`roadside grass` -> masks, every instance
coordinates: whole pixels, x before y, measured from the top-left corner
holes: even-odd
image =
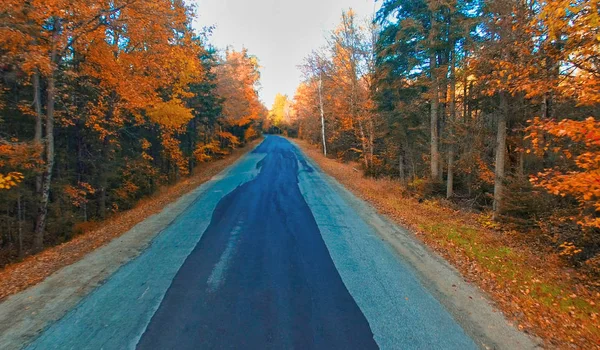
[[[209,180],[255,147],[263,139],[256,139],[241,149],[236,149],[224,158],[201,164],[190,177],[186,178],[175,184],[161,187],[156,193],[139,201],[132,209],[118,213],[101,222],[90,222],[81,233],[71,240],[56,246],[50,247],[39,253],[28,257],[22,261],[5,266],[0,272],[0,302],[6,298],[40,282],[61,268],[74,263],[81,259],[87,254],[125,233],[137,224],[152,215],[161,211],[165,206]]]
[[[361,176],[355,164],[346,164],[324,157],[318,148],[301,140],[294,141],[326,172],[359,197],[367,201],[381,213],[415,233],[416,237],[456,267],[467,281],[474,283],[486,292],[513,325],[524,331],[536,335],[545,341],[546,346],[554,348],[600,348],[600,327],[599,314],[600,292],[589,289],[576,278],[577,271],[563,263],[557,253],[527,243],[531,233],[507,231],[489,221],[488,214],[478,214],[457,210],[444,200],[428,200],[421,202],[404,194],[398,182],[388,179],[374,179]]]

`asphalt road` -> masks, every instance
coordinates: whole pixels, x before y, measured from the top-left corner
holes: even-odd
[[[47,329],[28,347],[38,349],[119,349],[126,348],[153,349],[420,349],[469,349],[477,346],[449,313],[422,284],[414,272],[402,259],[323,179],[323,174],[311,165],[294,145],[280,137],[271,136],[210,187],[166,229],[158,235],[144,253],[121,268],[70,312]]]

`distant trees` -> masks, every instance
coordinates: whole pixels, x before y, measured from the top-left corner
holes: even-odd
[[[263,125],[263,128],[268,131],[278,133],[282,130],[287,130],[293,118],[292,111],[292,102],[287,95],[280,94],[278,93],[275,97],[272,107],[269,111],[268,116]]]
[[[520,229],[539,230],[560,250],[573,246],[581,248],[574,257],[578,261],[589,259],[600,251],[600,203],[598,187],[597,134],[600,109],[598,59],[599,12],[597,3],[588,1],[489,1],[384,0],[375,20],[378,26],[359,25],[352,11],[342,13],[340,24],[331,34],[328,46],[308,57],[303,68],[306,77],[295,95],[296,126],[301,137],[326,146],[334,157],[361,162],[367,175],[397,177],[408,191],[424,196],[444,196],[460,204],[481,209],[492,208],[494,218]],[[322,101],[324,122],[320,122],[320,101]]]
[[[245,49],[240,52],[226,51],[225,58],[216,68],[216,90],[218,95],[224,98],[223,108],[222,113],[225,121],[232,130],[231,135],[224,131],[220,130],[221,136],[225,143],[233,143],[254,138],[258,135],[257,123],[266,117],[266,109],[259,100],[257,90],[260,76],[258,62],[257,58],[248,54]]]
[[[161,184],[172,182],[188,174],[200,162],[206,161],[256,136],[256,123],[265,110],[257,100],[256,85],[258,74],[256,59],[243,52],[230,52],[222,59],[190,29],[192,10],[181,1],[161,1],[133,0],[89,2],[34,1],[11,1],[2,8],[0,32],[0,110],[0,264],[29,251],[39,251],[46,245],[64,241],[85,227],[84,222],[104,218],[110,213],[131,207],[138,199],[151,193]],[[240,81],[234,92],[228,93],[221,81]],[[243,110],[232,108],[235,100],[246,105]],[[223,68],[234,65],[246,65],[241,70]]]
[[[358,156],[362,159],[366,169],[370,169],[372,165],[375,136],[375,119],[374,106],[369,91],[371,87],[374,67],[373,34],[371,23],[359,24],[354,11],[343,12],[341,23],[330,34],[329,45],[320,53],[316,53],[307,59],[303,68],[306,80],[295,96],[299,115],[307,113],[309,109],[315,108],[319,116],[323,116],[322,120],[316,123],[322,127],[316,130],[311,129],[311,139],[321,138],[324,149],[344,158]],[[304,126],[302,120],[300,126],[306,136],[309,126]],[[303,96],[303,94],[312,94],[312,96]]]

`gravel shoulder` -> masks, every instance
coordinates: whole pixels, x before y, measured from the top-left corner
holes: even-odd
[[[526,334],[515,328],[493,304],[491,300],[477,287],[465,281],[458,271],[442,258],[425,246],[415,237],[413,233],[397,225],[387,218],[381,215],[370,205],[350,192],[332,177],[321,170],[314,160],[307,157],[310,165],[319,172],[327,185],[321,183],[320,188],[330,187],[346,203],[351,207],[356,214],[374,230],[381,240],[393,248],[399,259],[410,266],[423,286],[446,308],[469,336],[483,349],[534,349],[543,347],[541,341]],[[320,215],[315,213],[316,218]],[[397,276],[398,280],[403,277]]]
[[[251,179],[255,174],[254,167],[258,160],[251,157],[242,157],[206,182],[167,205],[160,212],[146,218],[122,235],[88,254],[80,260],[55,272],[36,285],[5,299],[0,304],[0,349],[18,349],[22,348],[38,337],[42,331],[48,328],[73,310],[92,292],[96,290],[121,268],[148,250],[157,236],[165,230],[202,196],[206,194],[215,198],[215,202],[242,182]],[[226,179],[233,168],[239,171],[230,179]],[[223,189],[213,190],[216,183],[222,184]],[[240,169],[249,171],[240,173]],[[204,221],[209,221],[209,217]]]

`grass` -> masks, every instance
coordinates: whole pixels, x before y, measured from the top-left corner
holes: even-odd
[[[597,317],[600,313],[600,292],[589,289],[574,277],[578,272],[565,264],[555,252],[530,245],[527,240],[528,234],[505,230],[489,220],[489,215],[464,212],[453,208],[444,201],[421,201],[405,196],[401,187],[397,182],[389,179],[374,179],[357,176],[355,164],[347,164],[323,157],[318,148],[302,141],[296,141],[306,153],[317,162],[322,169],[359,197],[367,201],[381,213],[414,232],[417,238],[439,254],[458,269],[466,280],[476,284],[486,292],[512,323],[522,330],[540,337],[549,347],[564,348],[600,348],[600,324]]]

